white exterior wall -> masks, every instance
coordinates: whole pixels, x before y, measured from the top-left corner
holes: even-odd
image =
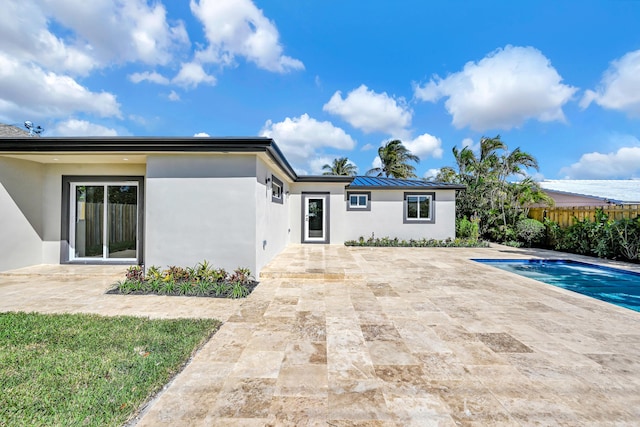
[[[145,176],[145,164],[103,164],[87,163],[85,164],[48,164],[42,165],[44,172],[44,177],[42,198],[44,209],[43,227],[44,231],[42,255],[42,263],[49,264],[60,264],[61,256],[60,251],[61,247],[62,201],[62,176],[136,176]]]
[[[262,267],[285,248],[289,241],[291,232],[290,225],[289,211],[290,197],[285,193],[290,192],[290,182],[283,173],[268,166],[260,157],[256,157],[256,188],[255,192],[256,200],[256,244],[255,248],[256,258],[256,266],[253,272],[256,277]],[[267,183],[267,179],[273,175],[283,182],[283,194],[282,204],[272,201],[271,183]]]
[[[42,195],[43,173],[42,165],[28,161],[0,157],[0,271],[8,270],[42,263],[42,241],[44,233],[43,224],[43,206]]]
[[[293,243],[302,243],[302,194],[307,193],[316,194],[329,193],[329,244],[343,244],[345,234],[347,229],[346,218],[346,210],[344,202],[344,192],[345,183],[321,183],[316,182],[312,183],[293,183],[289,200],[290,204],[289,211],[291,226],[290,241]]]
[[[58,264],[61,259],[62,175],[145,176],[145,165],[87,164],[44,164],[30,161],[7,158],[0,158],[0,224],[4,224],[0,232],[0,271],[32,265],[43,264]]]
[[[368,238],[373,232],[376,237],[386,237],[403,239],[407,240],[412,238],[445,239],[455,237],[455,190],[377,190],[373,188],[365,190],[348,190],[354,192],[371,192],[371,211],[347,211],[345,183],[293,183],[290,201],[291,237],[291,243],[302,243],[302,192],[330,192],[330,222],[329,227],[331,244],[342,244],[347,240],[355,240],[361,236]],[[404,192],[435,192],[435,224],[405,224],[403,220],[404,216]]]
[[[256,155],[208,155],[193,155],[148,156],[147,163],[145,218],[145,266],[156,265],[165,269],[168,265],[193,266],[206,259],[215,266],[233,270],[238,267],[248,267],[256,274]]]
[[[375,190],[371,190],[371,211],[347,211],[347,226],[342,241],[359,239],[360,235],[366,239],[374,233],[376,237],[384,237],[397,238],[406,240],[423,238],[440,240],[455,237],[455,190]],[[404,192],[421,193],[435,192],[435,224],[418,224],[404,223]],[[346,212],[346,201],[344,201],[342,207]],[[352,190],[353,193],[359,190]]]

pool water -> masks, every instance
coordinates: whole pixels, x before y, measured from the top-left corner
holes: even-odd
[[[572,291],[636,311],[640,311],[640,273],[591,264],[568,260],[519,260],[473,259],[473,261],[482,263]]]

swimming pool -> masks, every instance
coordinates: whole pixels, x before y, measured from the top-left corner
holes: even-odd
[[[575,261],[569,260],[547,259],[524,260],[504,259],[472,259],[474,261],[489,265],[549,284],[569,290],[636,311],[640,311],[640,273]]]

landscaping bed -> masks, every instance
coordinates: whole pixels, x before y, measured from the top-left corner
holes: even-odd
[[[412,239],[406,240],[386,237],[377,238],[373,235],[366,239],[362,236],[357,240],[351,240],[344,242],[345,246],[378,247],[453,247],[478,248],[489,247],[489,243],[478,239],[461,238],[441,240],[431,239]]]
[[[252,278],[250,270],[243,268],[239,268],[230,273],[221,268],[215,269],[205,260],[194,267],[185,268],[173,266],[163,270],[155,266],[150,267],[145,271],[139,266],[130,267],[127,271],[125,279],[116,283],[114,287],[106,292],[109,294],[157,295],[206,297],[223,298],[243,298],[249,295],[259,283]]]

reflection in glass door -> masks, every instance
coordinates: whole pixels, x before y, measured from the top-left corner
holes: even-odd
[[[70,238],[70,259],[137,260],[138,212],[138,187],[136,182],[114,183],[96,185],[95,183],[72,183]]]
[[[321,195],[317,196],[313,195],[304,195],[304,229],[303,242],[327,242],[327,196]]]

